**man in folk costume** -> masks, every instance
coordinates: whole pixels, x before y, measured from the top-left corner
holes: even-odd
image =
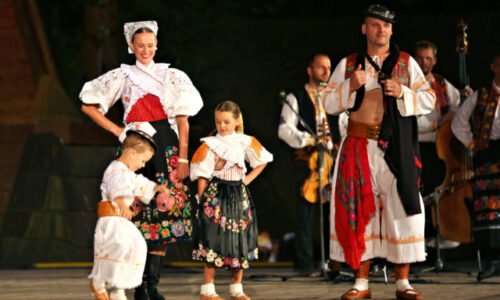
[[[421,153],[423,194],[426,195],[434,191],[436,187],[442,183],[445,175],[445,167],[444,163],[438,156],[436,148],[436,134],[441,125],[451,120],[460,104],[460,92],[448,81],[440,75],[433,72],[433,69],[437,61],[437,54],[438,50],[435,44],[429,41],[418,41],[415,46],[415,59],[422,70],[426,78],[430,85],[434,90],[436,95],[436,104],[434,109],[428,114],[417,116],[419,146]],[[453,248],[458,246],[459,242],[443,239],[441,241],[441,248]],[[432,239],[427,242],[427,246],[434,247],[435,243]],[[430,217],[426,223],[430,224]],[[425,233],[430,233],[427,229]],[[433,228],[431,224],[429,228]]]
[[[500,162],[500,110],[498,105],[500,93],[500,53],[494,56],[490,66],[494,76],[493,82],[482,87],[471,95],[459,108],[452,122],[452,131],[457,138],[474,153],[473,161],[475,170],[475,182],[473,192],[473,206],[472,221],[473,241],[486,261],[486,265],[478,274],[478,281],[496,275],[500,275]]]
[[[294,150],[294,163],[296,194],[301,196],[296,200],[297,228],[296,226],[295,244],[296,248],[295,267],[300,273],[307,275],[312,274],[315,270],[312,231],[312,220],[316,206],[313,202],[316,198],[316,190],[310,195],[304,195],[303,186],[311,171],[309,167],[309,160],[315,148],[316,141],[300,122],[297,116],[288,105],[284,104],[282,109],[278,134],[279,138],[286,142]],[[339,142],[338,117],[326,114],[323,106],[319,100],[324,89],[323,83],[327,82],[331,73],[331,62],[327,55],[319,53],[312,56],[307,67],[307,72],[309,79],[308,83],[287,95],[286,100],[305,122],[323,141],[329,150],[333,149],[335,143]],[[330,161],[327,172],[331,169],[333,163]]]
[[[420,178],[420,164],[416,115],[428,113],[434,109],[435,95],[415,60],[406,53],[399,50],[396,44],[390,43],[395,13],[379,5],[371,5],[366,11],[361,30],[366,37],[367,49],[340,60],[322,97],[327,113],[337,114],[347,110],[349,114],[347,137],[343,140],[336,162],[334,177],[335,185],[331,203],[331,222],[330,255],[332,259],[348,263],[355,272],[356,280],[352,289],[342,295],[342,299],[366,299],[372,297],[368,285],[368,277],[371,259],[377,257],[383,258],[394,264],[396,276],[396,298],[401,299],[422,299],[422,295],[413,289],[408,281],[409,263],[425,260],[424,229],[425,219],[422,200],[419,192]]]

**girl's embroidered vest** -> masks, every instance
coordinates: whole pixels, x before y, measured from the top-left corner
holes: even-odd
[[[478,92],[478,97],[477,102],[472,116],[471,123],[470,121],[475,144],[478,150],[483,150],[487,149],[489,144],[492,127],[499,99],[500,94],[496,93],[495,89],[492,86],[489,91],[486,87],[482,87]]]
[[[409,68],[408,70],[410,56],[408,53],[401,51],[397,62],[393,69],[392,74],[392,78],[391,79],[399,83],[408,87],[409,83]],[[357,59],[358,53],[353,53],[346,58],[346,62],[345,79],[349,79],[356,68],[357,64]]]
[[[448,111],[448,103],[447,98],[446,83],[443,77],[437,74],[433,74],[432,73],[433,77],[431,84],[433,89],[434,89],[436,97],[436,105],[439,105],[440,111],[441,116],[445,115]]]

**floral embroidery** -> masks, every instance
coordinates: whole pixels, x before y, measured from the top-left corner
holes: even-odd
[[[151,201],[152,205],[146,205],[142,206],[142,203],[135,201],[133,205],[134,210],[145,215],[142,225],[139,220],[135,224],[144,236],[146,240],[155,241],[159,244],[166,245],[171,243],[191,241],[193,226],[191,219],[191,207],[188,194],[188,188],[180,182],[174,182],[176,169],[178,161],[178,147],[174,146],[170,146],[165,149],[166,160],[168,173],[160,172],[156,174],[157,182],[165,186],[170,190],[170,194],[164,193],[158,194],[156,198]],[[167,214],[167,220],[163,220],[159,223],[155,224],[149,224],[150,220],[154,220],[160,217],[160,214]]]
[[[203,261],[209,263],[211,263],[220,268],[224,267],[228,269],[249,269],[249,261],[252,261],[258,259],[258,248],[249,251],[247,255],[240,257],[232,257],[224,256],[207,247],[200,243],[198,249],[193,249],[192,256],[193,260]]]
[[[476,167],[476,176],[480,177],[482,178],[475,182],[474,189],[474,215],[475,223],[474,227],[479,227],[483,228],[498,225],[500,222],[500,193],[497,192],[500,190],[500,178],[496,174],[499,169],[500,163],[495,163],[489,162]]]
[[[246,188],[242,185],[242,190],[243,200],[241,204],[242,206],[244,217],[240,219],[230,218],[221,214],[220,200],[218,196],[218,182],[211,182],[210,184],[204,193],[202,198],[201,209],[201,217],[211,221],[225,230],[229,230],[238,233],[246,230],[253,221],[253,217],[251,212],[248,194]]]

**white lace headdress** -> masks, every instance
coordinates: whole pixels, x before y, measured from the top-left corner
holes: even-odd
[[[124,24],[124,33],[127,43],[128,47],[128,51],[131,55],[133,52],[129,45],[135,32],[139,29],[144,27],[149,29],[153,31],[154,35],[157,36],[158,28],[157,22],[155,21],[141,21],[137,22],[129,22]]]

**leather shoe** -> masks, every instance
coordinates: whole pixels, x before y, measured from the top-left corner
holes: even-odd
[[[252,300],[245,294],[238,296],[233,296],[232,295],[231,300]]]
[[[105,287],[102,287],[96,290],[93,284],[93,282],[91,279],[89,284],[92,291],[92,295],[96,297],[97,300],[109,300],[109,297],[107,291]]]
[[[401,291],[397,290],[396,293],[396,299],[411,300],[419,300],[423,299],[423,296],[415,290],[413,289],[406,289],[405,291]]]
[[[500,261],[491,261],[493,262],[488,262],[483,270],[478,273],[477,277],[477,281],[481,281],[481,280],[489,278],[495,276],[500,275]]]
[[[225,299],[217,295],[209,295],[211,296],[204,295],[200,295],[200,300],[223,300]]]
[[[341,296],[341,300],[350,299],[370,299],[371,297],[371,291],[369,290],[361,290],[361,291],[355,288],[351,288],[351,289]]]

